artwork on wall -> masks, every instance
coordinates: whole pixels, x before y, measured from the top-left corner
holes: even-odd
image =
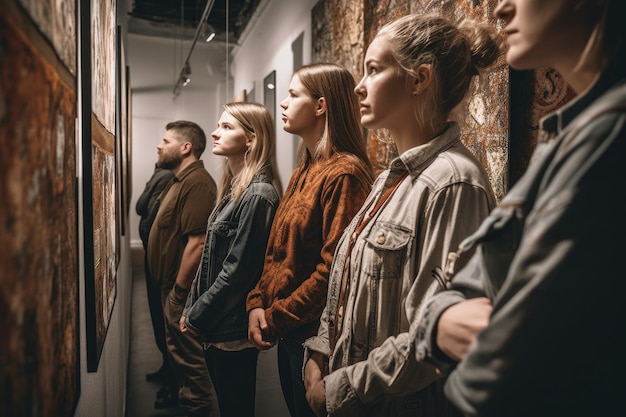
[[[76,80],[71,67],[63,62],[49,38],[55,32],[42,33],[35,21],[13,1],[3,1],[0,5],[0,133],[0,193],[2,200],[0,215],[0,325],[2,332],[0,347],[0,390],[3,394],[0,409],[0,416],[49,417],[73,415],[80,394],[79,327],[78,205],[76,169]],[[75,53],[76,37],[67,41],[69,54]],[[73,10],[74,4],[64,0],[65,6]]]
[[[81,88],[82,100],[82,132],[84,226],[85,306],[87,350],[87,371],[92,372],[97,371],[117,293],[117,269],[120,253],[119,208],[115,146],[115,121],[116,103],[115,76],[117,43],[115,22],[116,12],[114,0],[100,1],[92,0],[81,5],[81,38],[86,41],[81,44],[81,72],[92,76],[82,78]]]
[[[438,2],[413,0],[400,2],[387,0],[376,2],[365,2],[363,10],[346,4],[338,11],[331,1],[319,1],[312,10],[313,32],[312,58],[313,62],[336,62],[351,70],[356,80],[360,79],[363,71],[361,67],[366,48],[382,25],[398,17],[411,13],[439,13],[456,22],[465,17],[495,25],[493,11],[497,4],[497,0],[462,2],[451,0],[443,0]],[[475,85],[476,89],[468,100],[468,107],[463,109],[461,121],[464,125],[462,140],[481,162],[487,171],[494,191],[499,200],[508,189],[509,157],[509,70],[502,56],[493,68],[487,71],[479,82]],[[380,129],[368,131],[368,153],[376,174],[387,168],[389,161],[398,154],[388,130]],[[344,29],[343,25],[325,24],[330,20],[339,19],[343,20],[350,15],[350,20],[363,22],[364,24]]]

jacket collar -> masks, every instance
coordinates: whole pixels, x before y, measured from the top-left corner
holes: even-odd
[[[540,128],[545,134],[547,139],[557,137],[572,121],[576,117],[609,89],[620,82],[624,82],[625,64],[617,60],[607,67],[589,90],[571,101],[564,106],[552,113],[544,117],[540,121]]]
[[[401,170],[402,171],[408,171],[412,177],[416,177],[442,152],[452,147],[460,141],[460,126],[455,122],[449,122],[448,128],[440,135],[425,144],[409,149],[391,161],[390,166],[391,171]]]

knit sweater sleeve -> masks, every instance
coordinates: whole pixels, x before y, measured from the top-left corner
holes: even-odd
[[[300,283],[287,294],[273,299],[269,305],[265,305],[265,314],[269,329],[269,335],[274,341],[297,330],[306,330],[306,338],[316,332],[319,318],[325,305],[328,285],[328,278],[336,246],[345,228],[359,209],[369,192],[371,185],[371,179],[360,170],[337,163],[322,182],[319,195],[321,211],[321,243],[317,249],[318,253],[302,254],[302,256],[315,256],[318,260],[313,269],[299,281]],[[248,297],[248,310],[253,304],[254,297]]]

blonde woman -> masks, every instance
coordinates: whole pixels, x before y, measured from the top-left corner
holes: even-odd
[[[198,334],[204,345],[205,360],[217,394],[221,417],[240,417],[255,416],[256,371],[258,351],[247,339],[248,319],[245,304],[247,293],[256,285],[262,270],[266,243],[282,190],[276,168],[274,123],[267,109],[260,104],[235,102],[225,105],[216,130],[211,133],[213,140],[213,154],[225,157],[224,171],[219,192],[218,203],[209,218],[201,261],[180,322],[181,331]]]
[[[360,102],[361,124],[370,129],[388,129],[400,154],[377,179],[369,196],[339,242],[330,276],[328,299],[317,336],[306,341],[307,355],[305,381],[309,403],[318,416],[423,416],[442,417],[452,413],[443,396],[434,367],[416,360],[412,347],[413,333],[423,314],[422,307],[426,298],[442,286],[433,276],[433,270],[443,265],[450,251],[455,250],[462,239],[475,230],[495,203],[486,171],[460,140],[460,125],[450,116],[467,94],[473,78],[485,67],[494,62],[499,53],[497,35],[493,29],[468,22],[459,26],[440,16],[426,15],[408,15],[383,27],[368,47],[364,61],[364,75],[355,90]]]

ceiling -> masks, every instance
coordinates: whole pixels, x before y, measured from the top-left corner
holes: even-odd
[[[259,4],[262,0],[134,0],[128,16],[128,28],[130,33],[168,38],[187,39],[193,39],[207,5],[212,2],[207,20],[208,25],[213,28],[216,34],[214,41],[219,42],[227,42],[236,44]],[[228,27],[226,20],[228,13]]]

